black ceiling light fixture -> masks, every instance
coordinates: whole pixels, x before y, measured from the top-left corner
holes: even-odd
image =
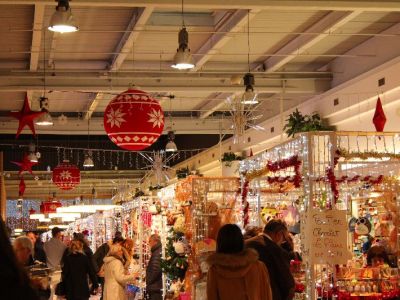
[[[76,24],[73,16],[71,10],[69,3],[69,0],[56,0],[58,4],[55,11],[52,16],[48,28],[51,31],[61,33],[75,32],[79,30],[78,26]]]
[[[176,53],[174,59],[174,63],[170,66],[173,68],[180,70],[185,70],[194,68],[193,58],[191,54],[190,50],[188,46],[189,40],[189,35],[186,29],[184,21],[184,9],[183,11],[184,5],[183,0],[182,1],[182,28],[179,32],[178,37],[179,46]]]

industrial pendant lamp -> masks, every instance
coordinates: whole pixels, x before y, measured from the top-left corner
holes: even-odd
[[[255,81],[254,76],[250,71],[250,40],[249,21],[250,23],[249,14],[250,10],[248,13],[247,32],[248,53],[247,57],[248,67],[248,73],[245,74],[243,78],[245,88],[245,92],[243,93],[241,103],[245,105],[252,105],[260,103],[257,99],[257,95],[254,91],[254,87]]]
[[[189,36],[185,26],[184,19],[183,4],[183,0],[182,1],[182,28],[179,32],[178,36],[178,40],[179,46],[175,55],[174,60],[174,64],[171,65],[171,67],[177,69],[181,70],[185,70],[190,69],[194,67],[193,59],[188,46]]]
[[[42,97],[39,98],[40,108],[42,112],[46,112],[40,116],[35,123],[36,125],[43,126],[51,126],[53,125],[53,121],[48,109],[49,107],[49,101],[47,97],[42,96]]]
[[[29,147],[29,152],[28,157],[29,161],[36,163],[37,163],[40,157],[40,153],[38,151],[36,154],[35,149],[35,144],[31,143],[30,143],[28,147]]]
[[[165,150],[167,152],[176,152],[178,150],[177,147],[177,146],[174,141],[175,135],[173,131],[171,130],[169,131],[168,132],[168,141],[166,145]]]
[[[69,0],[58,0],[58,5],[56,6],[56,10],[53,14],[48,28],[51,31],[61,33],[75,32],[78,31],[78,27],[76,24],[72,14],[71,9],[69,5]]]

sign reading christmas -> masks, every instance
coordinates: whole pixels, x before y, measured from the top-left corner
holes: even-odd
[[[134,151],[142,150],[152,145],[158,139],[162,132],[164,127],[164,114],[159,102],[145,92],[140,90],[129,89],[115,97],[107,106],[104,115],[104,128],[112,142],[124,149]]]
[[[301,219],[301,230],[302,252],[304,260],[316,264],[324,263],[337,264],[345,264],[351,257],[347,243],[347,230],[346,211],[332,210],[325,210],[321,211],[316,209],[310,209]]]
[[[80,184],[80,171],[78,167],[76,165],[72,164],[65,160],[63,162],[53,169],[52,179],[53,183],[63,190],[70,190],[74,188],[78,185]]]

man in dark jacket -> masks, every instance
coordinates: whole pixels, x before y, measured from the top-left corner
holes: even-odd
[[[295,284],[294,279],[290,271],[289,262],[287,258],[287,255],[280,246],[286,239],[288,232],[286,225],[283,221],[273,219],[266,224],[263,234],[250,239],[246,241],[246,246],[254,249],[258,252],[260,261],[262,261],[266,266],[269,272],[272,292],[274,300],[289,300],[293,298]]]
[[[149,239],[149,245],[151,249],[151,255],[146,271],[146,290],[148,294],[150,300],[162,300],[162,273],[160,264],[161,260],[162,245],[161,243],[160,236],[156,234],[152,234]]]

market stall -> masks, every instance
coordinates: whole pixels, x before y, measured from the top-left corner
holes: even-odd
[[[343,300],[349,297],[379,297],[387,299],[396,299],[398,291],[397,261],[398,247],[398,181],[400,140],[397,133],[339,132],[315,132],[299,134],[296,138],[243,161],[241,165],[243,226],[252,225],[261,226],[271,218],[281,218],[287,222],[290,231],[296,234],[294,250],[301,251],[303,263],[293,268],[298,284],[296,297],[301,300],[306,296],[310,299],[336,297]],[[372,252],[380,246],[389,258],[376,271],[367,261],[368,251]]]

